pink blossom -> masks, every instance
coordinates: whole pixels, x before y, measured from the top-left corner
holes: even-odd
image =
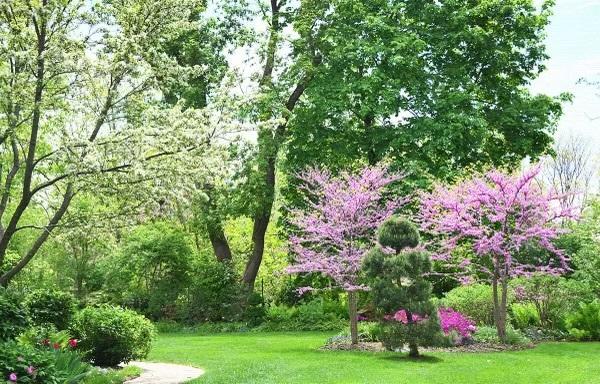
[[[433,258],[451,266],[458,267],[463,271],[457,275],[462,282],[469,282],[468,276],[486,275],[500,277],[527,276],[534,272],[541,272],[551,274],[561,274],[569,270],[568,259],[563,252],[554,246],[553,241],[564,231],[555,223],[566,218],[574,218],[573,210],[562,208],[560,202],[561,196],[543,192],[534,181],[539,171],[538,166],[520,175],[513,176],[493,169],[485,174],[457,184],[449,188],[439,185],[430,193],[422,193],[422,201],[419,217],[422,229],[440,239],[439,245],[435,250],[437,256]],[[547,250],[554,257],[545,265],[520,258],[523,249],[530,245],[536,245]],[[453,251],[462,244],[471,247],[474,256],[461,260],[454,260]]]
[[[17,382],[17,374],[13,372],[14,373],[11,373],[8,377],[9,381],[13,382]]]
[[[26,368],[26,372],[30,375],[34,374],[36,370],[33,366],[32,367],[31,365]]]
[[[374,235],[377,228],[406,202],[406,198],[396,197],[385,198],[386,188],[392,183],[401,179],[402,175],[390,173],[385,166],[364,167],[358,174],[343,173],[335,178],[329,171],[314,168],[297,175],[303,183],[300,188],[305,194],[305,210],[291,210],[290,223],[298,228],[298,232],[290,237],[291,249],[294,255],[294,261],[287,269],[287,273],[320,273],[333,279],[337,286],[348,292],[369,289],[358,283],[358,275],[364,255],[375,245]],[[308,291],[309,287],[298,289],[299,294]]]
[[[462,338],[471,338],[473,333],[476,331],[475,323],[471,320],[466,317],[459,312],[455,311],[451,308],[441,308],[438,310],[438,314],[440,321],[440,325],[444,334],[448,335],[453,331],[457,332]]]

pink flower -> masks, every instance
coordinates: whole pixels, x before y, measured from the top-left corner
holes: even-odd
[[[78,341],[75,339],[70,339],[68,342],[69,346],[72,348],[76,348],[78,344]]]
[[[33,366],[32,367],[31,365],[26,368],[26,372],[30,375],[34,374],[36,370]]]
[[[13,382],[17,382],[17,377],[16,372],[15,374],[14,372],[10,374],[8,378],[9,380],[9,381]]]
[[[475,323],[471,320],[466,317],[459,312],[455,311],[451,308],[440,308],[438,311],[438,315],[440,320],[440,324],[443,332],[447,335],[453,331],[459,334],[463,339],[467,339],[472,337],[472,335],[476,330]]]

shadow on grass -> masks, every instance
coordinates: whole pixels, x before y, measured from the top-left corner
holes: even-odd
[[[433,364],[443,362],[441,358],[434,356],[422,355],[418,357],[410,357],[405,354],[395,354],[391,355],[387,354],[387,355],[381,357],[381,359],[392,361],[412,363],[424,363]]]

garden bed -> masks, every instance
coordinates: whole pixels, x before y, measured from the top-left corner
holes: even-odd
[[[454,353],[458,352],[465,353],[482,353],[497,352],[514,351],[535,348],[535,344],[531,343],[513,345],[496,343],[475,343],[471,344],[451,347],[422,347],[418,349],[423,353],[430,352],[441,352]],[[333,351],[354,351],[377,352],[384,352],[386,351],[381,342],[359,342],[358,344],[354,345],[346,341],[336,341],[327,344],[318,349],[320,350]],[[404,350],[400,352],[405,352]]]

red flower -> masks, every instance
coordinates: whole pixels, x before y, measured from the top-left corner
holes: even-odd
[[[57,350],[61,348],[60,344],[58,343],[54,343],[53,346],[54,349]]]
[[[50,340],[49,339],[45,339],[41,341],[41,344],[45,346],[48,346],[50,344]]]
[[[78,341],[75,339],[70,339],[68,343],[71,348],[76,348],[78,344]]]

